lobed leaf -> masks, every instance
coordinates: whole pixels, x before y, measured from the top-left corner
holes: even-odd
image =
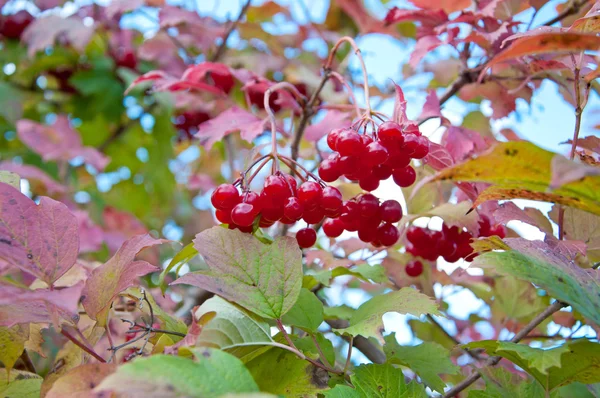
[[[300,292],[298,299],[292,307],[282,318],[283,323],[301,328],[303,330],[315,332],[324,320],[324,314],[323,303],[310,291],[303,288]]]

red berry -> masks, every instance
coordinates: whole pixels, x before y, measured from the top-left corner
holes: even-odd
[[[319,166],[318,172],[321,179],[326,182],[332,182],[337,180],[341,175],[339,170],[339,166],[336,160],[325,159]]]
[[[335,238],[340,236],[344,231],[344,226],[342,221],[338,218],[329,218],[324,221],[322,228],[324,232],[328,237]]]
[[[325,216],[324,210],[320,207],[315,207],[315,208],[308,210],[304,211],[302,219],[308,224],[317,224],[321,222]]]
[[[364,147],[366,147],[374,141],[372,137],[368,135],[364,134],[361,137],[361,141]]]
[[[370,164],[370,165],[374,166],[385,163],[389,156],[388,150],[382,145],[379,142],[375,141],[369,144],[366,148],[366,152],[365,157],[366,163]]]
[[[361,178],[359,181],[359,185],[363,190],[371,192],[372,191],[376,190],[379,186],[379,179],[378,179],[374,177],[373,173],[372,173],[366,177]]]
[[[345,229],[352,232],[357,231],[360,225],[360,212],[358,203],[353,201],[349,201],[344,204],[342,212],[340,219],[343,223]]]
[[[421,275],[423,271],[423,263],[417,260],[411,260],[406,266],[405,271],[407,275],[413,277],[417,277]]]
[[[506,230],[503,226],[499,224],[494,227],[490,229],[490,236],[497,236],[503,239],[504,238],[506,237]]]
[[[303,212],[303,206],[296,197],[290,197],[285,200],[283,208],[283,213],[284,217],[290,220],[294,220],[296,221],[302,218]]]
[[[364,194],[359,197],[358,201],[360,213],[361,218],[370,218],[378,216],[379,208],[379,202],[378,198],[371,194]]]
[[[385,223],[380,225],[377,229],[377,240],[384,246],[392,246],[398,241],[399,237],[399,232],[397,228],[392,224],[388,223]]]
[[[231,184],[221,184],[216,188],[211,197],[211,202],[215,208],[223,210],[231,210],[234,206],[240,202],[240,196],[238,190]]]
[[[350,130],[345,130],[339,134],[336,145],[337,151],[343,156],[361,155],[365,148],[361,140],[360,135],[356,131]]]
[[[281,202],[287,197],[291,196],[290,187],[289,189],[288,183],[285,178],[278,175],[271,175],[266,178],[263,189],[266,195],[272,198],[274,202]]]
[[[327,143],[330,149],[331,149],[336,152],[337,145],[337,141],[341,132],[345,130],[342,129],[333,129],[327,136]]]
[[[391,168],[394,169],[402,168],[407,166],[410,164],[411,158],[407,153],[406,151],[400,151],[389,157],[385,164]]]
[[[340,211],[343,205],[343,200],[341,192],[335,187],[328,186],[323,189],[320,204],[323,209],[331,211]]]
[[[401,126],[397,123],[390,121],[388,121],[383,123],[379,126],[377,134],[379,140],[384,146],[400,144],[405,140],[403,135]]]
[[[353,173],[360,165],[360,161],[358,157],[352,156],[343,156],[339,158],[338,164],[340,173],[344,175],[348,175]]]
[[[299,201],[305,209],[312,209],[316,207],[320,204],[323,192],[322,188],[317,182],[311,181],[306,181],[300,185],[297,191],[297,196]]]
[[[284,210],[283,207],[272,207],[268,208],[263,208],[262,211],[262,218],[273,222],[278,221],[282,218],[284,214]]]
[[[221,73],[210,72],[208,75],[213,82],[215,86],[219,88],[228,95],[234,86],[235,82],[231,73],[227,73],[224,71]]]
[[[262,217],[261,218],[259,224],[260,227],[263,228],[267,228],[272,226],[272,225],[276,222],[267,220]]]
[[[479,236],[483,237],[487,237],[490,236],[491,228],[491,224],[490,219],[486,216],[481,214],[479,222],[478,220],[479,228]]]
[[[402,208],[398,201],[394,200],[385,200],[380,206],[380,214],[382,221],[390,223],[394,223],[399,221],[402,217]]]
[[[416,173],[413,167],[409,166],[403,168],[394,170],[392,175],[395,183],[401,187],[408,187],[412,185],[416,180]]]
[[[232,223],[231,216],[231,211],[229,210],[225,210],[217,209],[215,214],[218,221],[225,224],[230,224]]]
[[[375,240],[378,236],[378,231],[377,227],[367,226],[363,227],[361,226],[358,231],[358,236],[361,241],[366,242],[371,242]]]
[[[308,248],[313,246],[316,242],[317,235],[315,230],[311,228],[304,228],[299,230],[296,234],[296,238],[298,245],[302,248]]]
[[[244,227],[250,226],[253,224],[254,220],[258,213],[254,208],[254,206],[246,203],[238,203],[231,211],[231,218],[232,222],[239,226]]]
[[[242,202],[253,205],[254,209],[257,213],[261,211],[263,206],[262,205],[262,201],[261,196],[257,193],[253,191],[249,191],[243,194],[242,195]]]
[[[34,19],[34,18],[30,13],[25,10],[22,10],[12,15],[3,16],[3,22],[0,30],[0,34],[8,38],[16,39],[20,38],[23,32]]]
[[[391,176],[393,171],[392,168],[387,165],[383,164],[381,165],[375,166],[373,169],[373,176],[379,180],[381,181],[387,179]]]
[[[418,136],[417,139],[417,145],[413,150],[411,157],[415,159],[421,159],[425,157],[429,152],[429,141],[426,137],[422,136]]]
[[[296,179],[292,176],[288,174],[284,174],[284,177],[288,184],[288,188],[291,189],[291,196],[296,196],[297,194],[297,187],[298,187]]]
[[[413,245],[422,247],[428,245],[429,239],[428,235],[423,228],[417,227],[412,225],[407,231],[407,238]]]

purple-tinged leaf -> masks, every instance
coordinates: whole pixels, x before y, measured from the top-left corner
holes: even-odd
[[[42,156],[45,161],[59,160],[68,161],[78,156],[82,157],[84,161],[101,172],[109,162],[109,159],[92,147],[83,147],[79,133],[72,128],[66,115],[59,115],[53,125],[49,126],[37,123],[26,119],[20,120],[16,123],[18,138],[34,151]]]
[[[235,106],[223,112],[216,117],[203,123],[198,126],[198,131],[195,136],[206,149],[211,149],[215,142],[222,140],[225,136],[239,130],[242,138],[249,142],[265,131],[266,125],[266,121],[259,118],[252,113]]]
[[[39,207],[32,200],[10,185],[0,183],[0,257],[17,266],[21,269],[39,278],[50,285],[71,268],[75,262],[79,251],[78,223],[76,218],[63,203],[42,196]]]
[[[22,36],[22,41],[27,44],[29,57],[35,55],[38,51],[42,51],[54,44],[57,39],[64,40],[69,43],[72,47],[81,52],[84,50],[94,33],[94,29],[84,25],[83,21],[79,18],[74,16],[67,18],[63,18],[56,15],[51,15],[35,19],[26,29]]]
[[[112,0],[106,8],[105,11],[107,17],[111,19],[115,17],[115,16],[119,16],[127,12],[132,11],[144,5],[144,0]]]
[[[577,147],[589,150],[598,154],[600,154],[600,137],[594,136],[588,136],[583,138],[579,138],[577,141]],[[562,144],[567,144],[572,145],[572,140],[569,140]]]
[[[85,363],[70,370],[55,381],[44,398],[75,398],[79,397],[102,398],[104,394],[93,392],[94,388],[105,378],[116,371],[118,365],[115,363]]]
[[[145,248],[168,242],[168,240],[152,238],[149,234],[136,236],[126,241],[113,257],[104,264],[94,270],[86,283],[83,293],[83,305],[88,315],[102,325],[106,322],[107,311],[113,299],[121,292],[134,285],[137,278],[159,269],[145,261],[134,261],[137,254]]]
[[[432,118],[441,118],[443,124],[447,122],[447,119],[442,115],[440,102],[438,96],[434,90],[430,90],[427,96],[421,113],[418,119],[421,120],[426,120]]]
[[[596,176],[600,175],[600,167],[594,167],[583,164],[577,163],[568,159],[561,155],[556,155],[552,158],[551,165],[551,173],[552,173],[550,185],[550,189],[556,189],[568,183],[580,180],[588,176]]]
[[[78,229],[80,244],[79,249],[81,253],[94,252],[101,249],[104,238],[104,233],[102,229],[93,222],[86,211],[80,210],[76,210],[73,212],[76,217],[78,222]]]
[[[326,114],[323,119],[318,122],[307,127],[305,131],[305,137],[308,141],[315,142],[317,141],[334,129],[348,127],[351,119],[351,113],[334,110],[329,110]]]
[[[16,324],[29,323],[52,323],[58,328],[63,321],[72,322],[78,318],[77,311],[79,301],[83,287],[83,282],[74,286],[62,289],[57,289],[53,290],[47,289],[30,290],[7,284],[0,284],[0,326],[12,326]]]
[[[384,20],[384,24],[389,24],[414,21],[419,22],[425,27],[432,29],[448,22],[448,15],[442,10],[418,10],[400,9],[394,6],[387,14]]]
[[[159,31],[156,35],[144,42],[138,49],[137,54],[140,59],[153,62],[160,69],[166,73],[173,76],[180,76],[186,68],[184,60],[177,55],[178,48],[166,32]]]
[[[409,120],[406,114],[407,104],[402,88],[394,82],[395,92],[395,100],[393,112],[392,120],[401,125],[403,125],[409,121]]]
[[[187,184],[187,188],[190,190],[198,190],[201,192],[206,192],[216,187],[215,181],[211,176],[207,174],[198,173],[191,176],[190,177]]]
[[[512,202],[506,202],[499,205],[499,208],[494,211],[493,216],[496,221],[505,225],[509,222],[514,220],[523,222],[538,228],[543,232],[550,234],[554,232],[551,224],[547,217],[538,209],[530,208],[521,209]]]
[[[105,207],[102,215],[104,228],[104,239],[111,253],[115,253],[123,244],[128,239],[134,236],[144,234],[148,232],[148,230],[141,221],[132,214],[124,211],[120,211],[112,207]]]
[[[438,47],[444,44],[437,36],[430,35],[419,38],[413,50],[410,55],[409,64],[414,68],[416,68],[420,62],[426,55],[430,53]]]
[[[32,186],[32,191],[38,193],[39,191],[36,187],[38,184],[50,194],[61,194],[66,191],[66,187],[53,179],[50,176],[40,169],[34,166],[16,163],[8,161],[0,162],[0,170],[10,171],[17,174],[22,178],[29,180]]]
[[[425,163],[432,167],[434,170],[438,171],[451,166],[454,165],[454,160],[452,156],[446,148],[438,144],[431,142],[430,145],[430,149],[428,154],[425,158]]]

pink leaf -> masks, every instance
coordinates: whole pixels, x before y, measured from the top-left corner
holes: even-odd
[[[168,242],[168,240],[152,238],[149,234],[136,236],[126,241],[113,257],[104,264],[93,271],[84,288],[82,303],[88,315],[93,319],[103,324],[106,321],[100,315],[106,316],[102,312],[106,310],[116,295],[121,292],[134,285],[137,278],[157,270],[157,267],[144,261],[134,261],[135,256],[145,248]]]
[[[50,285],[71,268],[75,262],[79,251],[79,240],[77,222],[76,218],[63,203],[54,200],[46,197],[42,197],[38,206],[29,198],[8,184],[0,183],[0,256],[21,269],[39,278]]]
[[[120,211],[110,207],[105,207],[102,214],[104,227],[104,239],[111,253],[115,253],[122,245],[126,240],[134,236],[147,233],[148,231],[144,224],[132,214],[124,211]]]
[[[441,107],[440,102],[434,90],[430,90],[427,96],[421,113],[418,120],[424,120],[432,118],[440,118],[445,119],[441,112]]]
[[[546,216],[537,209],[531,208],[521,209],[512,202],[506,202],[499,205],[499,208],[494,211],[493,216],[496,221],[505,225],[509,222],[515,220],[523,222],[539,228],[541,231],[549,234],[553,233],[552,227]]]
[[[190,178],[187,184],[188,189],[193,190],[198,190],[202,192],[206,192],[215,187],[216,185],[214,179],[210,175],[206,174],[193,174]]]
[[[15,163],[9,161],[0,162],[0,170],[4,170],[13,172],[17,174],[22,178],[29,180],[30,182],[40,184],[51,194],[60,194],[66,192],[66,187],[65,187],[53,179],[47,174],[45,172],[34,166]]]
[[[348,127],[351,119],[351,113],[334,110],[329,110],[326,114],[324,118],[320,121],[307,127],[305,131],[305,137],[308,141],[315,142],[317,141],[334,129],[339,128]]]
[[[417,67],[422,58],[444,43],[434,35],[430,35],[419,38],[414,48],[410,55],[409,63],[413,68]]]
[[[140,59],[154,62],[157,66],[168,74],[175,76],[181,75],[184,71],[186,67],[184,60],[180,57],[176,55],[178,49],[166,32],[160,31],[154,36],[144,42],[138,49],[138,55]]]
[[[203,123],[198,126],[198,131],[195,135],[206,149],[211,149],[214,143],[223,139],[223,137],[236,131],[240,131],[242,138],[249,142],[264,132],[266,121],[260,119],[253,114],[236,106],[234,106],[223,112],[216,117]]]
[[[550,189],[557,189],[564,185],[574,181],[580,180],[588,176],[596,176],[600,175],[600,168],[577,163],[568,159],[561,155],[556,155],[552,158],[551,165],[551,176]]]
[[[178,40],[186,47],[193,46],[203,50],[207,50],[214,45],[216,39],[221,38],[225,32],[225,26],[208,17],[201,17],[195,12],[172,6],[168,6],[161,7],[159,13],[160,27],[166,29],[173,27],[177,27],[178,31]]]
[[[579,138],[577,142],[577,147],[586,149],[596,153],[600,154],[600,138],[595,136],[588,136],[583,138]],[[569,140],[565,142],[572,145],[572,140]]]
[[[448,13],[451,13],[456,11],[460,11],[471,6],[473,0],[440,0],[436,1],[426,0],[411,0],[409,1],[419,8],[436,10],[441,9]]]
[[[85,147],[82,145],[81,138],[78,132],[71,128],[68,118],[64,115],[59,115],[52,126],[43,125],[26,119],[20,120],[16,123],[17,131],[20,140],[22,141],[34,151],[42,156],[45,161],[57,160],[68,161],[78,156],[82,157],[84,161],[100,171],[104,169],[109,162],[109,159],[92,147]]]
[[[451,166],[455,163],[452,156],[447,149],[440,145],[432,142],[430,142],[430,149],[428,154],[425,158],[425,162],[435,170],[438,171]]]
[[[402,125],[409,121],[406,114],[407,101],[405,99],[404,94],[401,87],[395,83],[394,84],[396,93],[393,113],[392,120]]]
[[[48,47],[52,46],[57,39],[64,40],[77,50],[83,53],[94,32],[92,27],[85,26],[80,18],[74,16],[67,18],[62,18],[56,15],[51,15],[44,17],[35,19],[26,29],[22,36],[22,40],[27,44],[29,56],[32,56]]]
[[[136,9],[144,5],[144,0],[112,0],[106,8],[105,12],[108,18],[112,19],[114,17],[122,14]]]
[[[102,242],[104,241],[104,234],[101,228],[93,222],[86,211],[80,210],[75,210],[74,213],[78,221],[78,230],[80,242],[80,253],[93,252],[100,250],[102,246]]]
[[[422,26],[430,29],[430,30],[443,24],[448,22],[448,15],[442,10],[416,10],[400,9],[394,6],[388,13],[383,22],[388,25],[390,24],[411,21],[420,22]]]
[[[58,328],[63,321],[71,322],[78,317],[77,312],[79,301],[83,287],[83,283],[81,282],[74,286],[63,289],[54,289],[56,290],[44,289],[32,290],[20,288],[14,285],[0,284],[0,326],[10,327],[16,324],[27,323],[52,323]]]

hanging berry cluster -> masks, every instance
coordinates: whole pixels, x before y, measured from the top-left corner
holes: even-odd
[[[476,256],[470,244],[475,235],[456,226],[450,227],[443,223],[441,231],[436,231],[426,228],[422,228],[414,226],[410,227],[407,232],[407,239],[409,243],[406,247],[407,252],[430,261],[435,261],[439,257],[443,257],[446,262],[453,263],[461,259],[471,260]],[[505,228],[501,225],[492,226],[488,217],[482,215],[479,224],[479,232],[477,237],[487,237],[495,235],[505,238]]]
[[[355,128],[339,129],[334,129],[327,135],[327,144],[334,152],[319,165],[319,175],[325,182],[332,182],[343,176],[352,181],[358,181],[360,187],[366,191],[372,191],[378,188],[380,181],[393,177],[396,184],[401,187],[408,187],[416,181],[416,172],[410,164],[411,160],[424,158],[429,153],[429,140],[420,134],[418,126],[414,124],[410,124],[403,126],[390,120],[380,124],[376,131],[371,135],[367,134],[359,135]]]

